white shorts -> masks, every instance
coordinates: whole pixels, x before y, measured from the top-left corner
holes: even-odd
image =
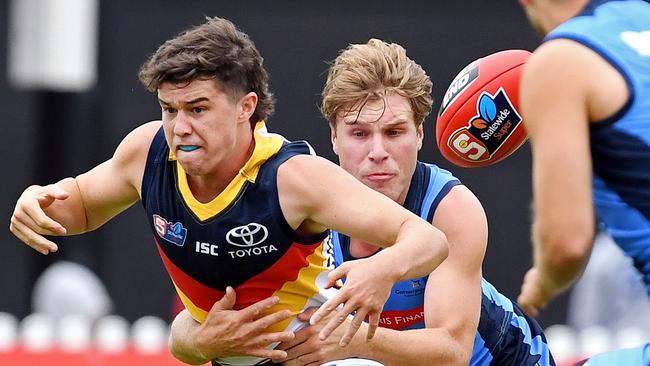
[[[381,363],[371,360],[356,358],[347,359],[341,360],[331,361],[321,365],[322,366],[384,366]]]

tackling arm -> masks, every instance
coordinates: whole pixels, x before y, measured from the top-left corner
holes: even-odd
[[[320,335],[325,338],[346,319],[347,314],[356,313],[348,331],[341,340],[341,345],[346,345],[368,315],[369,320],[368,339],[372,338],[379,323],[379,315],[394,283],[405,279],[424,276],[432,272],[448,255],[447,239],[442,232],[399,205],[384,195],[365,186],[341,168],[322,158],[306,155],[292,157],[278,169],[278,187],[281,208],[288,223],[299,231],[308,233],[321,232],[326,228],[331,228],[355,238],[374,243],[386,248],[370,258],[347,262],[330,272],[328,278],[330,286],[338,279],[346,277],[346,281],[341,291],[325,302],[313,316],[310,322],[314,324],[331,312],[340,304],[345,304],[323,329]]]
[[[441,202],[436,211],[433,221],[447,236],[450,246],[449,256],[429,277],[426,290],[424,307],[426,328],[401,331],[379,327],[374,338],[368,341],[361,335],[357,334],[345,349],[331,340],[319,340],[317,336],[318,327],[310,327],[297,333],[296,338],[283,347],[287,349],[288,361],[284,365],[318,365],[324,362],[353,357],[358,357],[375,360],[387,365],[468,365],[472,353],[474,336],[477,329],[480,312],[481,290],[481,266],[486,247],[487,233],[487,223],[482,207],[474,195],[465,186],[455,186]]]

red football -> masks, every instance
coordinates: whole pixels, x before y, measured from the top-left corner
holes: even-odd
[[[451,162],[462,167],[483,167],[491,165],[507,157],[526,141],[527,136],[519,109],[519,85],[520,75],[524,64],[531,54],[525,50],[505,50],[477,59],[464,68],[451,83],[443,98],[436,122],[436,141],[442,155]]]

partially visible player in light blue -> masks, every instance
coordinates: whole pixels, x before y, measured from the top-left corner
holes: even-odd
[[[487,223],[481,204],[469,189],[449,172],[434,165],[419,162],[417,157],[424,135],[423,122],[431,110],[431,82],[422,68],[408,57],[403,47],[374,39],[367,43],[351,45],[338,56],[330,69],[324,90],[322,111],[330,126],[332,144],[341,166],[364,184],[394,200],[444,232],[450,244],[449,257],[430,275],[399,282],[394,286],[380,316],[380,326],[374,339],[368,342],[358,336],[344,349],[334,342],[319,340],[314,327],[298,331],[295,338],[286,345],[289,360],[284,365],[318,365],[328,361],[358,357],[379,361],[387,365],[542,366],[554,364],[541,329],[537,323],[482,278],[481,267],[487,242]],[[380,249],[373,244],[332,231],[331,238],[336,266],[355,259],[376,256]]]
[[[519,302],[532,313],[575,280],[587,262],[595,230],[594,212],[624,252],[634,260],[635,266],[642,274],[650,294],[650,3],[640,0],[615,1],[557,0],[521,0],[533,24],[547,35],[544,42],[534,53],[525,66],[521,83],[521,100],[523,117],[531,139],[534,167],[535,224],[535,265],[527,275]]]
[[[567,318],[567,324],[578,331],[593,326],[603,326],[613,334],[628,327],[637,327],[650,331],[650,297],[645,295],[646,291],[641,275],[636,269],[631,258],[625,255],[621,249],[606,232],[600,231],[596,236],[589,262],[580,278],[571,291],[568,307]],[[603,297],[607,297],[608,301],[603,301]]]
[[[636,366],[645,366],[650,365],[650,343],[648,343],[643,346],[637,348],[625,349],[599,355],[593,357],[575,366],[611,366],[615,365]]]
[[[530,137],[533,157],[533,185],[535,217],[533,227],[534,265],[525,276],[518,302],[529,313],[535,315],[555,296],[570,286],[581,273],[589,257],[598,220],[639,270],[650,295],[650,3],[640,0],[519,0],[534,28],[547,37],[526,63],[521,80],[520,97],[523,119]],[[644,365],[650,363],[647,353],[638,355]],[[640,364],[619,363],[628,366]]]

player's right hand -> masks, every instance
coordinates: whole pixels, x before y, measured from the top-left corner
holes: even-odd
[[[278,303],[280,298],[273,296],[260,301],[240,310],[233,310],[236,298],[235,290],[231,287],[227,287],[225,296],[214,304],[203,323],[197,327],[192,335],[193,343],[199,353],[206,359],[211,360],[219,357],[238,356],[252,356],[277,360],[285,358],[288,354],[282,350],[268,349],[269,344],[292,341],[295,333],[286,331],[282,332],[268,332],[267,328],[290,317],[292,313],[288,310],[279,311],[266,315],[260,316]]]
[[[377,263],[379,256],[374,256],[370,258],[358,259],[345,262],[328,273],[328,287],[330,287],[345,276],[346,280],[342,288],[333,296],[326,301],[310,318],[310,324],[314,325],[333,313],[337,313],[323,327],[319,335],[321,340],[327,339],[340,325],[344,323],[349,315],[353,315],[352,321],[348,323],[348,328],[339,341],[339,345],[343,347],[347,345],[362,325],[366,317],[368,317],[368,325],[366,335],[367,341],[372,338],[379,324],[380,314],[394,284],[396,276],[391,275],[391,268]],[[343,306],[338,309],[339,305]]]
[[[44,235],[50,235],[54,236],[65,235],[67,231],[62,225],[46,215],[44,209],[51,205],[57,200],[64,200],[69,197],[69,193],[56,185],[40,186],[33,185],[27,188],[20,197],[17,202],[11,219],[10,230],[15,236],[35,250],[45,255],[58,250],[57,244],[45,238]]]
[[[524,276],[524,280],[521,288],[521,292],[517,299],[518,305],[530,316],[534,318],[538,317],[541,309],[545,308],[552,295],[548,290],[547,292],[539,274],[539,270],[535,267],[530,268]]]
[[[339,341],[347,330],[347,327],[338,327],[326,340],[321,340],[319,336],[322,326],[330,319],[326,318],[321,320],[319,324],[315,325],[310,325],[297,331],[293,340],[279,345],[277,349],[284,349],[287,353],[287,358],[283,360],[283,366],[295,366],[299,365],[312,366],[317,366],[330,361],[347,359],[355,356],[356,348],[350,345],[343,347],[340,346]],[[317,308],[312,307],[304,311],[298,315],[298,319],[304,322],[308,322]],[[350,343],[361,343],[361,347],[368,347],[365,343],[365,339],[357,334]],[[347,319],[344,321],[349,324],[350,320]],[[365,323],[361,327],[368,327]],[[330,314],[331,317],[337,314]]]

